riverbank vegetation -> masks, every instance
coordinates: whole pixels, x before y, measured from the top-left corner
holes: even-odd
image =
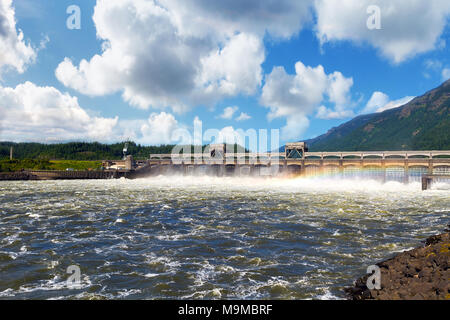
[[[63,160],[53,160],[53,161],[41,159],[25,159],[21,160],[15,159],[17,160],[0,160],[0,172],[16,172],[24,170],[61,170],[63,171],[68,169],[77,171],[80,170],[97,170],[101,168],[101,161],[85,161]]]

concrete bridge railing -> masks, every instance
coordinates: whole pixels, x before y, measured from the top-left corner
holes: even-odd
[[[382,159],[397,158],[408,159],[414,157],[421,157],[427,159],[434,159],[440,156],[445,156],[450,157],[450,151],[385,151],[381,152],[377,151],[373,152],[361,151],[357,151],[353,152],[305,152],[302,159],[317,158],[323,159],[330,158],[335,158],[343,160],[343,159],[352,157],[353,158],[364,159],[374,157]],[[155,159],[164,160],[177,159],[181,160],[194,159],[202,159],[206,160],[213,159],[208,154],[197,153],[199,154],[150,154],[150,160]],[[227,153],[224,158],[263,158],[272,160],[276,159],[287,160],[285,153]]]
[[[314,157],[318,158],[323,159],[331,157],[335,157],[341,159],[351,157],[363,159],[371,157],[377,157],[383,159],[391,158],[396,157],[407,159],[414,157],[423,157],[429,159],[433,159],[439,156],[446,156],[450,157],[450,151],[395,151],[373,152],[361,152],[309,152],[305,153],[305,158]]]

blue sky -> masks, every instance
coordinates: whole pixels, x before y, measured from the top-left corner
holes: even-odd
[[[300,4],[290,1],[279,1],[273,8],[273,2],[249,0],[245,2],[234,0],[213,4],[201,0],[195,1],[162,0],[156,3],[150,0],[66,0],[1,0],[0,17],[15,17],[1,27],[0,44],[10,55],[5,59],[0,48],[0,111],[4,114],[0,123],[0,140],[53,142],[80,140],[112,142],[129,138],[144,144],[174,143],[173,134],[178,130],[192,132],[194,123],[202,122],[203,130],[214,129],[234,132],[238,129],[281,129],[281,143],[312,138],[362,113],[375,112],[400,105],[440,84],[450,76],[450,65],[448,44],[450,7],[447,1],[433,0],[391,1],[379,0],[365,1],[349,0],[344,4],[331,0],[310,0]],[[67,9],[72,4],[79,5],[81,13],[81,30],[70,30],[66,27]],[[373,15],[366,10],[372,3],[379,7],[381,29],[369,29],[366,23]]]

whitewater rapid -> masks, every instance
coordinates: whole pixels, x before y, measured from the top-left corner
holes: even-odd
[[[385,260],[394,254],[417,246],[427,237],[443,230],[450,221],[450,191],[448,183],[435,184],[432,190],[423,192],[419,182],[404,184],[393,181],[385,183],[365,179],[304,178],[300,179],[160,176],[146,179],[0,182],[0,298],[77,299],[103,298],[108,299],[164,299],[169,298],[220,299],[344,299],[343,287],[348,286],[374,262]],[[79,266],[81,272],[80,287],[67,288],[67,267]]]

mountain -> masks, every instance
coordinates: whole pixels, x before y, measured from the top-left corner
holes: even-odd
[[[354,151],[427,150],[450,150],[450,79],[439,87],[413,100],[406,105],[379,113],[359,116],[350,121],[330,130],[325,134],[313,139],[306,141],[309,146],[310,151]]]

